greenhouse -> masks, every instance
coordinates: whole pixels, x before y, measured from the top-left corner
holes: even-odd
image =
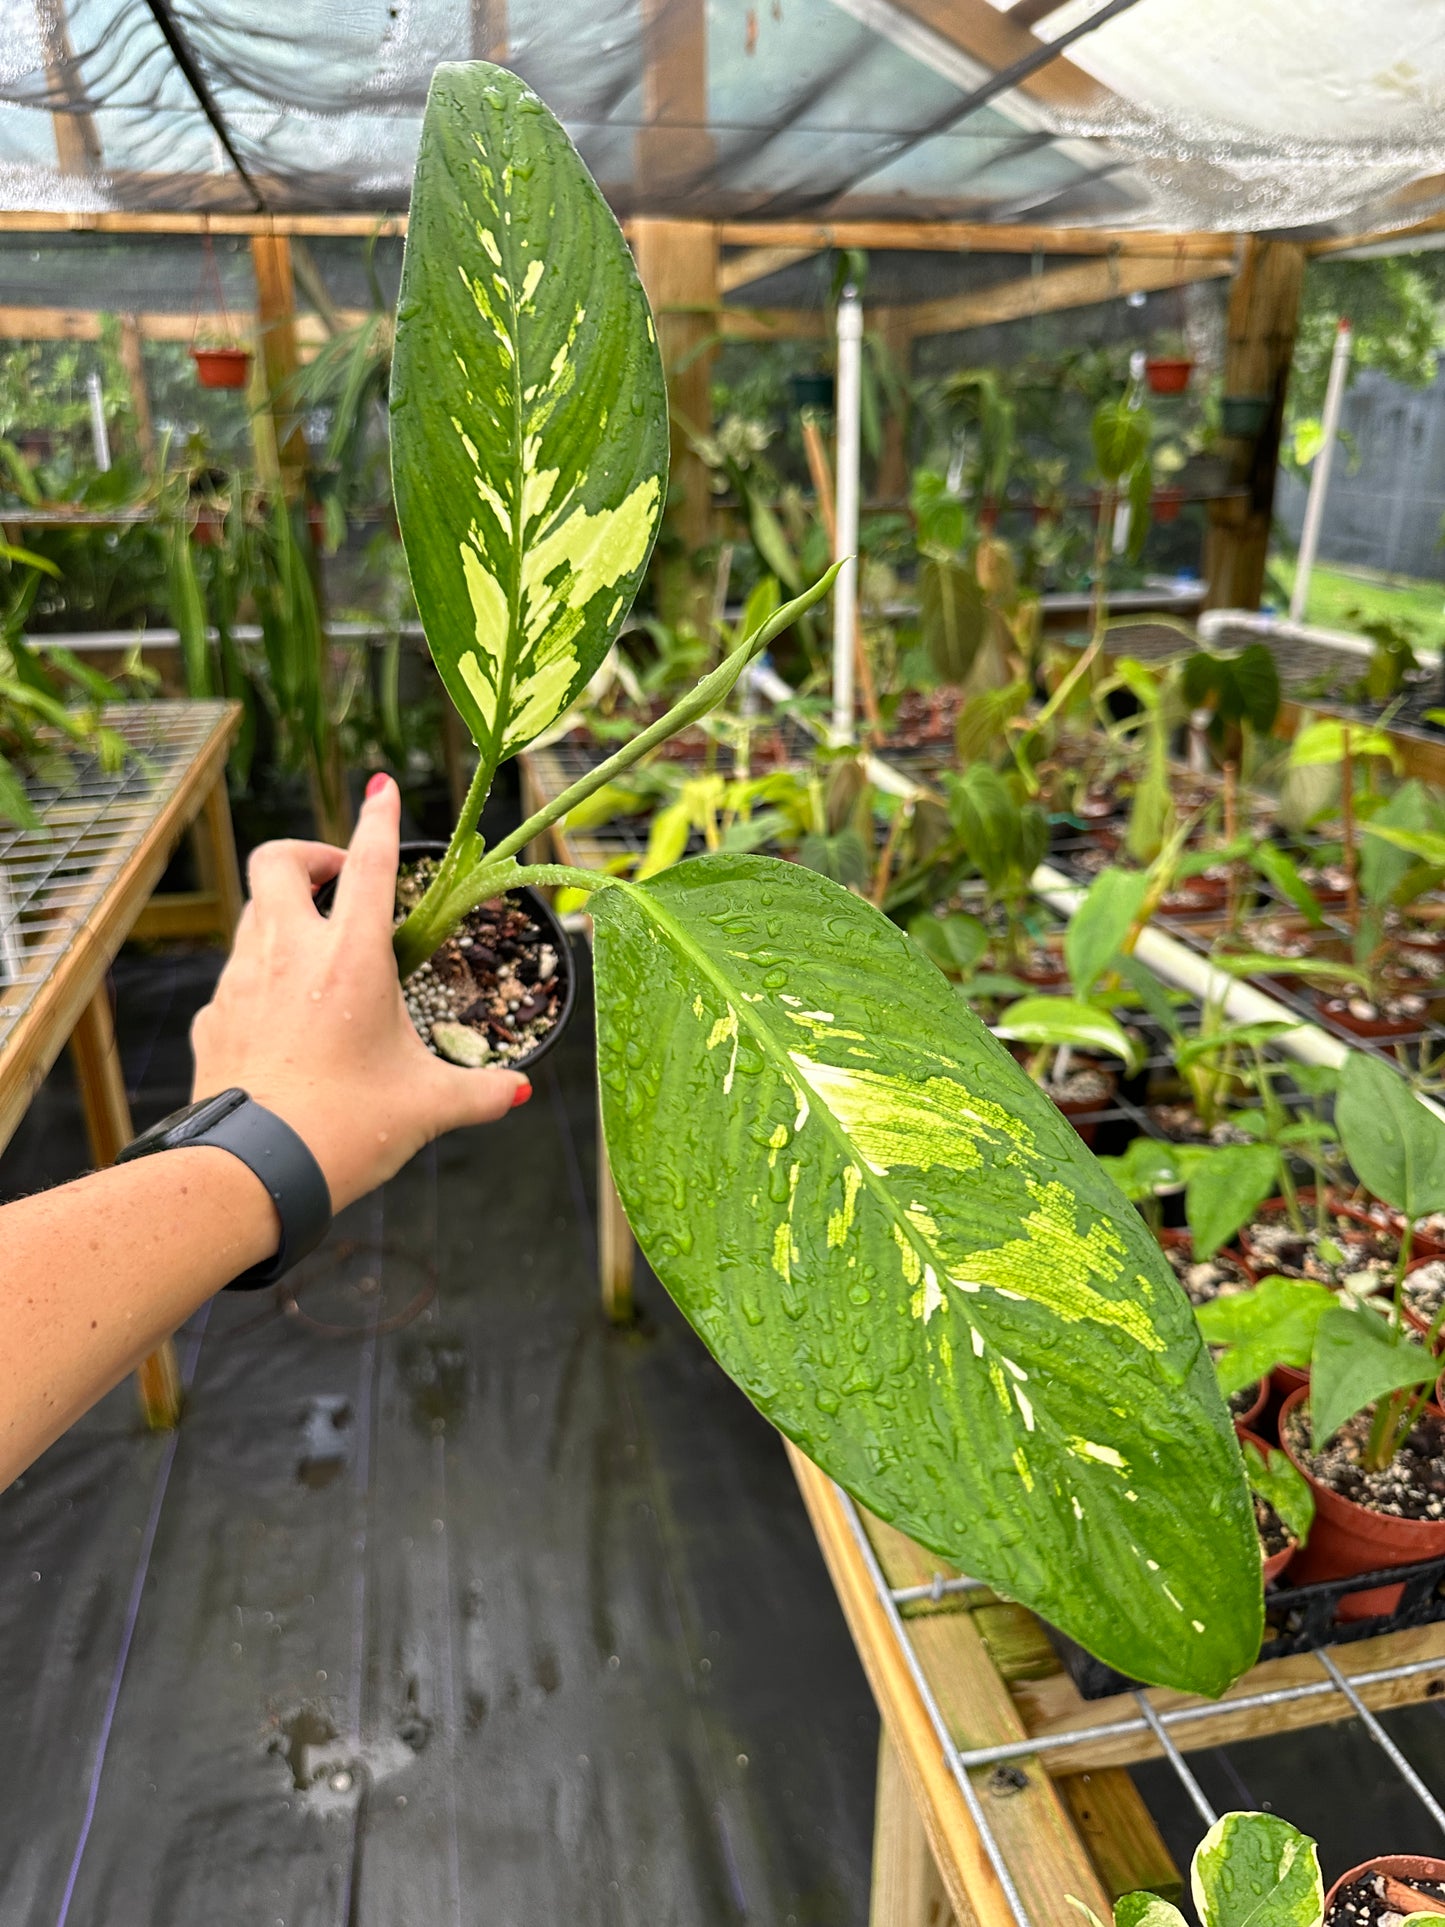
[[[585,12],[533,0],[283,10],[171,0],[29,0],[4,12],[0,89],[0,1545],[0,1927],[463,1927],[721,1927],[1412,1927],[1445,1915],[1445,31],[1429,0],[607,0]]]

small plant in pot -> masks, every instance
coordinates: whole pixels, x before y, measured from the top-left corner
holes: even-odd
[[[439,68],[428,101],[411,204],[392,373],[393,463],[399,520],[427,645],[478,752],[478,770],[450,844],[395,936],[400,975],[409,980],[478,906],[527,885],[568,884],[586,892],[594,929],[599,1087],[608,1159],[631,1225],[651,1266],[723,1366],[770,1420],[861,1502],[926,1546],[954,1557],[1136,1678],[1216,1694],[1257,1655],[1263,1615],[1253,1514],[1229,1418],[1189,1307],[1147,1230],[1051,1106],[913,941],[877,908],[826,876],[763,854],[710,851],[641,881],[518,861],[551,825],[728,695],[750,659],[829,588],[829,575],[740,642],[691,694],[490,847],[477,829],[495,769],[558,719],[606,658],[645,568],[667,493],[668,414],[655,328],[620,230],[558,123],[517,76],[481,63]]]
[[[1340,1297],[1309,1281],[1266,1278],[1255,1292],[1203,1306],[1196,1316],[1207,1339],[1229,1347],[1220,1366],[1221,1384],[1241,1383],[1281,1364],[1310,1369],[1310,1383],[1291,1392],[1280,1415],[1281,1443],[1312,1486],[1318,1511],[1315,1530],[1297,1568],[1301,1580],[1337,1578],[1445,1553],[1445,1420],[1430,1399],[1439,1366],[1435,1350],[1445,1315],[1443,1307],[1422,1340],[1405,1315],[1404,1287],[1413,1223],[1445,1199],[1445,1125],[1422,1105],[1397,1074],[1373,1059],[1356,1053],[1345,1064],[1337,1110],[1341,1133],[1356,1169],[1373,1192],[1405,1215],[1390,1307]],[[1338,1611],[1343,1619],[1393,1611],[1401,1588],[1382,1587],[1346,1596]]]
[[[1315,1842],[1278,1816],[1259,1812],[1230,1812],[1216,1821],[1195,1850],[1190,1871],[1191,1896],[1200,1927],[1320,1927],[1326,1904]],[[1173,1904],[1150,1892],[1125,1893],[1115,1904],[1112,1927],[1185,1927],[1185,1917]],[[1103,1927],[1094,1912],[1072,1896],[1067,1896],[1094,1927]]]

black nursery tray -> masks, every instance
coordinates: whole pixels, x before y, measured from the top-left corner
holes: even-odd
[[[1272,1585],[1265,1593],[1266,1633],[1258,1659],[1269,1660],[1445,1620],[1445,1555],[1427,1561],[1298,1586]],[[1097,1700],[1130,1691],[1142,1685],[1095,1658],[1070,1637],[1043,1621],[1047,1636],[1084,1700]],[[1397,1611],[1351,1622],[1338,1622],[1335,1616],[1340,1602],[1353,1593],[1403,1582],[1404,1588]]]

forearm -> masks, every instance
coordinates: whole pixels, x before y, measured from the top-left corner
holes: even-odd
[[[214,1148],[178,1149],[109,1169],[0,1208],[0,1488],[7,1484],[90,1405],[177,1329],[196,1308],[236,1276],[275,1251],[281,1231],[274,1208],[257,1178],[229,1152]]]

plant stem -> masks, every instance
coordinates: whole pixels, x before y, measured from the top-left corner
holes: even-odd
[[[486,794],[480,768],[445,857],[441,872],[395,934],[394,945],[403,979],[424,963],[472,908],[506,888],[515,873],[514,855],[588,797],[664,741],[712,709],[728,695],[752,659],[828,591],[843,563],[836,561],[812,587],[779,610],[663,717],[532,815],[483,858],[479,851],[468,864],[465,853],[474,831],[463,826],[478,819]]]
[[[1353,756],[1350,727],[1347,723],[1342,725],[1341,805],[1343,853],[1346,876],[1347,905],[1346,910],[1347,921],[1352,937],[1358,934],[1359,910],[1354,803]]]

